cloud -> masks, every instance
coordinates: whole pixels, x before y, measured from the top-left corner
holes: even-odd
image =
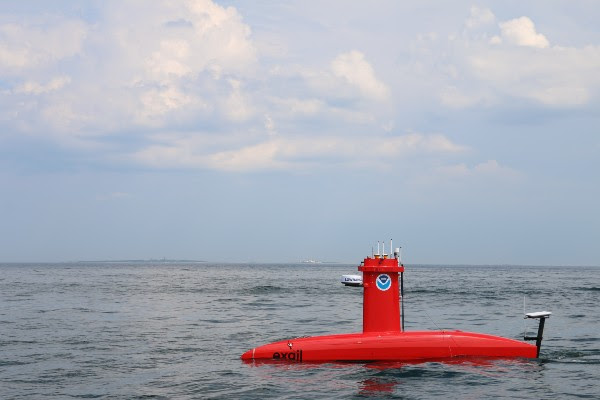
[[[251,31],[235,8],[220,6],[208,0],[148,4],[144,2],[106,3],[103,7],[102,17],[92,25],[82,20],[42,16],[24,23],[16,18],[0,24],[0,70],[9,89],[0,93],[0,105],[8,114],[18,117],[1,121],[5,131],[14,129],[51,136],[63,144],[72,144],[75,137],[113,135],[116,130],[160,129],[173,124],[185,125],[209,116],[216,120],[223,119],[225,123],[240,123],[251,117],[255,111],[243,89],[242,80],[252,76],[257,59],[257,53],[250,37]],[[57,76],[56,69],[70,71]]]
[[[272,100],[274,105],[281,108],[281,112],[291,116],[314,116],[326,111],[327,105],[323,100],[317,98],[301,99],[291,97],[293,98],[276,98]]]
[[[338,55],[331,63],[331,68],[334,75],[345,80],[350,84],[359,89],[362,94],[370,98],[378,100],[384,100],[389,97],[389,89],[381,82],[376,78],[373,68],[366,60],[363,53],[354,50],[349,52]]]
[[[119,53],[125,55],[124,70],[130,70],[129,80],[131,89],[137,92],[141,102],[130,103],[137,124],[155,127],[164,126],[174,121],[193,121],[198,115],[194,110],[200,111],[202,115],[215,113],[233,122],[243,121],[254,113],[243,92],[240,77],[247,77],[254,67],[257,60],[256,50],[250,38],[251,31],[234,7],[222,7],[208,0],[197,1],[175,2],[163,6],[153,5],[150,18],[142,14],[138,18],[136,31],[118,32]],[[145,43],[141,48],[137,49],[137,43]]]
[[[409,23],[400,34],[392,25],[373,47],[374,34],[368,33],[359,25],[350,27],[361,40],[349,41],[333,37],[317,48],[302,48],[297,37],[281,35],[287,52],[261,53],[250,25],[236,8],[223,6],[208,0],[160,2],[110,2],[100,5],[101,12],[91,22],[72,18],[39,16],[32,20],[0,16],[0,71],[4,72],[0,95],[0,132],[43,136],[63,147],[97,149],[99,158],[113,163],[117,154],[141,165],[157,168],[200,168],[231,171],[308,169],[316,166],[351,165],[368,158],[367,167],[418,155],[458,155],[467,149],[442,134],[408,134],[423,115],[437,112],[436,107],[462,108],[503,106],[519,100],[549,107],[578,107],[594,101],[600,87],[600,51],[598,46],[567,47],[549,42],[528,16],[498,21],[491,9],[471,6],[469,17],[448,18],[452,32],[446,35],[440,26],[427,26],[426,33],[418,34]],[[281,26],[251,15],[254,29]],[[419,37],[413,44],[404,46],[395,34]],[[379,156],[365,156],[365,149],[374,149]],[[261,32],[268,39],[273,32]]]
[[[150,125],[162,125],[163,117],[171,111],[180,109],[193,102],[192,96],[188,95],[174,85],[170,85],[165,87],[149,89],[140,94],[141,107],[137,115],[136,121],[141,124]]]
[[[248,96],[242,91],[242,82],[235,79],[230,79],[229,83],[231,87],[231,91],[229,95],[222,100],[222,108],[225,114],[230,121],[243,122],[247,120],[255,114],[255,110],[250,103]]]
[[[600,89],[600,78],[596,72],[600,67],[600,47],[590,46],[582,48],[573,48],[553,47],[533,52],[524,47],[514,48],[503,47],[484,48],[468,57],[468,63],[474,77],[498,94],[504,94],[512,97],[530,99],[547,106],[570,107],[586,104],[592,98],[592,94]]]
[[[462,35],[450,35],[446,42],[430,40],[418,43],[428,51],[421,50],[421,54],[431,54],[428,64],[434,66],[423,71],[438,85],[438,97],[442,105],[454,108],[481,106],[488,107],[514,103],[515,99],[521,99],[543,106],[569,108],[586,105],[596,97],[600,89],[600,46],[588,45],[580,47],[552,45],[542,33],[537,32],[533,21],[525,16],[493,24],[495,18],[491,11],[473,8],[465,23],[466,29]],[[494,29],[499,29],[499,34],[495,34]]]
[[[360,51],[355,51],[339,54],[326,62],[313,65],[290,64],[286,65],[277,65],[269,69],[266,79],[269,83],[269,90],[265,92],[266,96],[262,97],[264,110],[268,110],[272,120],[279,126],[285,126],[293,130],[293,126],[320,124],[323,129],[355,130],[365,126],[375,126],[377,131],[384,129],[390,130],[392,106],[391,90],[377,78],[371,65]],[[353,124],[352,128],[348,129],[347,124]],[[384,118],[385,122],[379,120]]]
[[[190,54],[190,44],[185,40],[180,39],[178,40],[162,40],[159,44],[159,48],[152,52],[145,61],[145,68],[148,79],[161,83],[168,83],[172,80],[190,75],[193,71],[192,66],[188,61]]]
[[[480,28],[478,27],[489,25],[495,22],[495,16],[492,11],[486,8],[480,8],[476,6],[472,6],[470,11],[470,15],[466,21],[465,25],[469,29]]]
[[[291,64],[286,60],[272,68],[262,67],[249,27],[235,8],[221,6],[209,0],[160,3],[130,2],[105,4],[100,18],[92,24],[77,20],[57,19],[48,23],[42,19],[37,28],[16,24],[10,36],[11,51],[17,54],[25,47],[15,39],[29,29],[31,48],[39,49],[48,45],[40,32],[56,31],[55,38],[73,31],[77,39],[60,52],[49,50],[45,67],[39,62],[31,62],[39,67],[35,75],[15,69],[7,91],[0,93],[0,105],[6,106],[5,117],[1,124],[34,135],[45,135],[61,145],[78,148],[98,146],[99,152],[107,148],[107,141],[112,149],[118,149],[120,142],[137,144],[133,159],[144,165],[166,167],[187,167],[234,170],[275,168],[286,169],[310,163],[298,160],[333,157],[337,154],[357,154],[355,138],[344,138],[340,132],[356,135],[355,130],[376,126],[375,134],[392,130],[393,122],[388,115],[382,123],[382,101],[390,100],[390,90],[376,75],[372,66],[363,53],[357,50],[335,55],[329,54],[314,65]],[[397,149],[414,146],[427,150],[446,145],[434,139],[413,139],[403,143],[392,141],[388,144]],[[47,65],[51,59],[55,63],[68,58],[68,74],[58,75]],[[192,136],[185,133],[199,126],[204,128]],[[320,137],[322,128],[332,132],[327,138]]]
[[[30,94],[37,95],[54,91],[62,88],[71,82],[71,78],[68,76],[62,76],[53,78],[45,84],[29,80],[19,85],[14,89],[14,93],[21,94]]]
[[[225,150],[206,151],[206,139],[199,137],[159,137],[164,143],[152,145],[131,155],[131,159],[139,163],[156,168],[207,168],[216,170],[245,172],[269,169],[290,170],[306,170],[315,166],[336,165],[340,164],[351,167],[379,164],[389,164],[400,158],[428,154],[444,155],[461,153],[467,150],[465,146],[457,145],[441,134],[428,135],[413,133],[394,137],[382,137],[354,136],[346,137],[331,135],[311,136],[273,136],[257,142],[231,148],[231,143],[224,143]]]
[[[486,99],[486,95],[483,93],[468,93],[453,85],[449,85],[440,90],[439,96],[440,100],[443,105],[448,106],[454,108],[463,108],[468,107],[479,104],[484,103]]]
[[[509,43],[517,45],[538,48],[545,48],[549,47],[549,43],[544,35],[536,32],[534,24],[530,18],[524,16],[519,18],[513,19],[499,24],[502,34],[502,39]]]
[[[44,18],[40,17],[29,22],[24,23],[8,21],[0,24],[0,73],[11,76],[18,76],[35,69],[47,68],[61,60],[80,54],[83,50],[83,44],[89,32],[88,26],[82,21],[58,17]]]
[[[145,2],[128,5],[118,4],[111,9],[106,25],[120,54],[126,57],[125,62],[129,64],[139,81],[147,80],[162,84],[167,84],[206,71],[210,72],[215,78],[233,73],[245,74],[256,60],[257,56],[255,47],[250,39],[251,31],[235,8],[220,6],[209,0],[183,1],[155,4],[147,6]],[[128,6],[137,11],[128,18],[134,19],[127,24],[122,20],[123,8]],[[125,27],[135,23],[136,29],[126,29]]]
[[[438,174],[444,179],[487,178],[494,177],[508,179],[515,179],[521,176],[519,172],[511,168],[505,166],[501,166],[496,160],[489,160],[484,162],[477,164],[472,167],[469,167],[464,163],[439,167],[437,169]]]

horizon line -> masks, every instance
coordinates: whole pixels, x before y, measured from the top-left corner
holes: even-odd
[[[13,264],[61,264],[94,263],[142,263],[146,262],[163,263],[178,263],[225,264],[231,265],[248,264],[252,265],[261,264],[296,264],[306,266],[317,266],[322,264],[333,265],[356,265],[356,262],[340,261],[320,261],[308,263],[301,261],[259,261],[255,260],[235,261],[202,260],[190,259],[177,259],[161,258],[159,259],[151,258],[149,259],[114,259],[84,260],[40,261],[0,261],[0,265]],[[576,267],[591,268],[599,268],[600,264],[532,264],[510,263],[459,263],[453,262],[449,263],[429,262],[424,263],[418,262],[402,263],[406,266],[424,266],[428,267],[432,266],[449,267],[548,267],[552,268],[567,267],[572,268]]]

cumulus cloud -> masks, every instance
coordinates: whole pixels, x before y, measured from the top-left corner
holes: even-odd
[[[27,23],[8,21],[0,24],[0,72],[4,75],[17,76],[35,69],[46,68],[63,59],[80,54],[83,50],[83,44],[89,30],[88,26],[83,21],[54,17],[42,21],[38,20]]]
[[[102,3],[102,11],[92,23],[74,18],[39,17],[26,23],[21,19],[0,16],[0,72],[4,73],[0,98],[1,134],[16,132],[46,136],[62,145],[112,146],[112,150],[140,164],[159,168],[182,167],[237,171],[304,168],[331,163],[349,165],[364,157],[364,149],[374,149],[387,163],[411,155],[458,155],[466,150],[443,135],[399,134],[413,129],[404,117],[418,107],[430,111],[434,93],[444,107],[457,108],[497,105],[523,99],[551,107],[574,107],[591,102],[600,87],[600,52],[598,46],[562,47],[549,41],[528,16],[499,21],[489,8],[472,7],[466,20],[452,20],[454,32],[448,36],[431,27],[402,55],[368,47],[368,42],[326,44],[317,51],[294,50],[295,42],[288,43],[289,52],[261,54],[250,27],[237,8],[222,6],[209,0],[161,2],[126,1]],[[354,50],[339,53],[340,46]]]
[[[140,94],[140,98],[141,106],[138,112],[136,121],[142,124],[152,125],[154,121],[162,122],[162,117],[171,111],[179,109],[191,103],[193,100],[191,96],[186,94],[175,85],[171,85],[160,88],[154,88],[147,90]]]
[[[0,103],[10,109],[4,115],[18,115],[12,119],[6,118],[2,123],[32,134],[44,134],[67,146],[99,145],[103,137],[119,138],[132,131],[140,147],[130,159],[154,167],[194,167],[224,170],[258,170],[268,168],[291,168],[309,164],[308,159],[356,156],[365,146],[382,147],[380,142],[361,142],[355,132],[344,138],[338,131],[375,126],[377,131],[368,135],[375,137],[384,130],[392,132],[390,117],[381,122],[377,120],[382,101],[390,99],[390,90],[377,76],[373,67],[362,52],[356,50],[323,58],[319,65],[284,65],[260,72],[259,56],[249,27],[235,8],[221,6],[209,0],[192,0],[161,3],[136,2],[108,3],[103,7],[102,17],[92,25],[80,20],[57,19],[50,22],[43,20],[35,26],[17,23],[3,24],[3,43],[0,49],[0,67],[13,72],[10,89],[0,94]],[[411,151],[455,151],[453,143],[436,136],[407,135],[399,139],[388,139],[382,153],[391,155]],[[324,124],[340,126],[325,136],[317,129],[302,129],[295,126],[299,122],[311,125]],[[66,61],[70,74],[57,75],[48,65]],[[196,125],[205,126],[206,130],[190,136],[183,133]],[[22,36],[28,38],[27,43],[17,40]],[[163,130],[171,133],[158,135]]]
[[[157,129],[173,124],[188,124],[207,116],[233,123],[243,121],[255,113],[239,79],[250,75],[258,57],[250,36],[251,31],[235,8],[220,6],[208,0],[194,0],[163,3],[131,2],[107,3],[104,7],[103,18],[93,25],[82,20],[39,16],[35,21],[24,23],[15,18],[0,24],[0,68],[10,89],[0,94],[0,105],[18,118],[1,122],[13,128],[27,126],[28,132],[43,132],[65,143],[72,143],[73,137],[93,132],[94,136],[112,135],[115,129],[132,130],[147,128]],[[70,74],[57,76],[55,70],[67,67]]]
[[[126,58],[122,62],[128,64],[138,81],[148,80],[154,82],[165,84],[206,71],[211,73],[217,78],[224,74],[239,73],[244,74],[256,60],[257,54],[250,37],[251,31],[235,8],[220,6],[209,0],[198,0],[194,1],[179,1],[149,5],[145,2],[137,2],[124,5],[120,3],[111,8],[107,28],[120,55]],[[135,19],[126,24],[123,19],[124,7],[130,7],[133,15],[128,15],[128,19]],[[136,29],[126,29],[131,24],[135,24]]]
[[[600,47],[591,46],[582,48],[566,48],[556,47],[545,49],[540,53],[502,47],[498,48],[485,49],[478,53],[470,56],[469,63],[473,73],[476,78],[487,84],[497,92],[516,97],[531,99],[545,105],[554,106],[576,106],[586,104],[590,99],[593,92],[597,92],[600,85],[600,77],[595,73],[600,67]]]
[[[439,99],[443,105],[455,108],[478,106],[494,106],[520,99],[525,99],[545,106],[558,107],[576,107],[589,103],[600,88],[600,47],[596,46],[570,47],[551,44],[544,34],[537,31],[533,21],[525,16],[497,23],[497,28],[491,22],[496,21],[491,11],[474,8],[465,24],[467,28],[463,36],[453,36],[445,44],[422,43],[429,46],[448,46],[453,50],[449,52],[439,49],[430,49],[430,54],[442,54],[436,58],[432,57],[430,63],[437,66],[437,71],[427,71],[432,76],[437,75],[440,79]],[[494,29],[500,29],[498,34],[494,35]]]
[[[231,79],[229,81],[231,88],[229,95],[222,100],[222,109],[229,120],[239,122],[245,121],[255,114],[255,111],[250,103],[250,101],[243,91],[241,82],[239,80]]]
[[[376,77],[372,67],[365,58],[364,54],[356,50],[348,52],[339,55],[331,62],[331,68],[335,76],[342,78],[352,85],[359,89],[362,94],[370,98],[381,100],[386,99],[389,95],[389,89],[381,82]]]
[[[546,48],[549,46],[549,42],[544,35],[536,32],[534,24],[530,18],[524,16],[519,18],[513,19],[499,24],[502,34],[502,38],[509,43],[518,45],[539,48]]]
[[[140,15],[137,30],[115,31],[120,54],[124,55],[124,70],[130,70],[130,76],[123,77],[130,80],[131,89],[139,93],[140,102],[131,103],[135,123],[157,127],[173,122],[173,118],[192,121],[199,115],[193,111],[214,113],[234,122],[243,121],[253,113],[243,92],[239,77],[246,76],[252,69],[257,59],[256,50],[250,38],[251,31],[234,7],[222,7],[208,0],[177,2],[152,6],[150,18],[145,14]],[[209,106],[207,98],[212,98]],[[140,48],[137,43],[144,43]]]

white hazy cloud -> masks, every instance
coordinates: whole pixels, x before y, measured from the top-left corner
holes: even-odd
[[[499,177],[507,179],[515,179],[520,177],[522,175],[517,171],[508,167],[500,165],[496,160],[489,160],[470,167],[463,163],[436,168],[441,178],[446,179],[450,178],[457,179],[483,177],[481,178],[492,177]]]
[[[3,75],[0,97],[0,136],[12,132],[46,136],[60,145],[104,149],[108,143],[117,154],[132,154],[131,159],[144,165],[163,168],[182,167],[240,171],[274,168],[291,169],[338,163],[351,164],[366,149],[374,149],[390,161],[407,154],[460,154],[465,149],[444,135],[398,134],[414,130],[408,114],[417,109],[427,113],[440,106],[455,108],[506,106],[520,98],[547,107],[579,107],[594,101],[600,88],[600,46],[565,47],[548,41],[544,33],[538,31],[531,18],[524,16],[499,22],[491,9],[473,6],[468,16],[451,19],[450,34],[437,25],[402,33],[386,31],[387,37],[376,37],[379,48],[366,40],[337,39],[306,50],[292,36],[277,35],[287,51],[260,53],[252,29],[265,28],[258,22],[254,28],[236,8],[223,6],[209,0],[161,2],[130,1],[101,3],[102,11],[93,24],[72,18],[39,16],[29,21],[0,15],[0,71]],[[416,38],[410,47],[394,35]],[[352,26],[356,38],[369,35]],[[354,50],[340,53],[340,47]]]
[[[365,58],[364,54],[356,50],[346,53],[338,55],[331,63],[331,68],[335,76],[345,79],[349,83],[359,89],[363,95],[373,99],[382,100],[386,99],[389,95],[389,89],[381,82],[376,77],[373,68]]]
[[[21,94],[30,94],[37,95],[54,91],[60,89],[71,82],[71,78],[67,76],[62,76],[58,77],[55,77],[45,84],[33,81],[27,81],[18,86],[14,89],[14,93]]]
[[[125,25],[122,19],[123,8],[121,4],[114,6],[110,15],[111,32],[115,43],[120,47],[121,55],[131,55],[133,59],[128,61],[139,80],[145,79],[162,84],[169,84],[183,77],[189,77],[204,71],[210,71],[216,79],[223,74],[236,73],[244,73],[256,60],[256,50],[250,38],[251,31],[235,8],[220,6],[209,0],[198,0],[194,1],[178,1],[148,5],[144,2],[126,3],[136,13],[127,17],[134,20]],[[135,24],[136,29],[126,29],[130,24]]]
[[[0,94],[0,105],[16,118],[3,124],[22,126],[29,132],[44,132],[65,143],[73,143],[73,138],[91,133],[95,136],[112,135],[116,129],[129,131],[146,127],[157,129],[173,124],[189,123],[201,117],[210,117],[236,123],[244,121],[254,113],[240,80],[251,75],[257,60],[256,50],[250,38],[251,31],[235,8],[221,6],[206,0],[161,3],[131,2],[108,3],[104,6],[103,19],[93,25],[77,20],[55,17],[39,17],[25,23],[16,18],[0,17],[0,72],[9,77],[13,87]],[[69,75],[55,76],[58,63],[69,70]]]
[[[470,11],[470,15],[466,22],[466,26],[470,29],[477,28],[484,26],[489,25],[495,22],[495,16],[491,10],[486,8],[480,8],[476,6],[472,6]]]
[[[248,257],[260,258],[260,243],[288,235],[322,241],[310,233],[320,224],[322,237],[329,237],[353,224],[364,226],[363,237],[379,227],[372,210],[393,207],[393,219],[434,247],[444,262],[485,262],[492,244],[508,231],[512,255],[532,236],[541,244],[538,254],[527,248],[507,262],[564,262],[545,255],[546,243],[570,245],[569,254],[585,254],[572,262],[597,263],[599,252],[593,240],[600,222],[597,210],[600,141],[597,134],[600,82],[600,8],[592,2],[537,2],[538,7],[516,2],[439,2],[405,1],[361,2],[189,0],[148,1],[144,0],[100,1],[0,1],[0,182],[9,207],[2,207],[8,261],[28,259],[36,248],[37,260],[90,259],[89,249],[103,257],[133,258],[168,247],[205,259],[223,257],[222,248],[203,255],[197,237],[205,244],[223,238],[246,244]],[[250,244],[244,227],[255,227],[258,220],[262,229]],[[459,244],[474,242],[481,244],[476,255]],[[515,237],[512,226],[534,227]],[[220,227],[218,233],[201,228],[207,225]],[[505,263],[503,251],[492,262]],[[157,235],[147,229],[163,224]],[[96,237],[76,235],[86,229]],[[229,219],[217,214],[225,206]],[[456,225],[469,226],[456,235]],[[320,198],[303,193],[328,193]],[[271,257],[286,259],[285,251]],[[431,250],[422,250],[431,263]]]
[[[491,106],[498,106],[515,98],[527,99],[546,106],[557,107],[575,107],[589,103],[600,89],[600,47],[591,45],[580,47],[551,46],[547,38],[541,33],[537,32],[533,21],[525,16],[498,23],[500,34],[493,36],[493,22],[495,18],[491,11],[474,8],[465,23],[468,29],[462,37],[454,36],[444,44],[431,42],[426,44],[433,46],[450,46],[453,50],[450,57],[442,50],[434,48],[430,49],[431,54],[445,54],[444,58],[435,58],[430,62],[441,64],[436,73],[440,81],[439,98],[442,104],[455,108],[473,107],[478,105]]]
[[[215,113],[232,121],[243,121],[253,113],[253,109],[249,106],[238,77],[244,76],[253,69],[257,59],[256,50],[250,38],[251,31],[235,8],[220,6],[208,0],[167,3],[163,5],[153,5],[147,12],[137,16],[136,30],[118,31],[117,36],[121,54],[130,54],[125,63],[125,70],[130,70],[131,76],[122,78],[131,80],[132,89],[139,93],[140,102],[135,102],[130,105],[137,124],[158,127],[174,122],[173,118],[180,121],[193,120],[196,111]],[[138,43],[144,44],[138,49]]]
[[[190,46],[188,42],[184,40],[162,40],[159,44],[159,48],[151,53],[145,61],[147,77],[155,81],[163,83],[168,83],[172,80],[190,75],[193,71],[192,66],[188,61],[190,56]]]
[[[600,47],[589,46],[582,48],[569,48],[555,47],[536,52],[503,48],[486,49],[477,54],[473,54],[470,59],[470,66],[476,78],[488,84],[498,93],[503,93],[511,96],[531,99],[550,106],[574,106],[586,104],[591,98],[593,92],[597,92],[600,86],[600,77],[596,72],[600,67]]]
[[[398,157],[417,155],[431,153],[440,155],[460,153],[466,151],[466,147],[454,143],[446,137],[439,134],[429,135],[413,133],[395,137],[350,137],[330,136],[308,137],[287,137],[275,136],[261,142],[221,151],[206,152],[206,144],[204,140],[193,137],[166,138],[169,143],[152,145],[130,156],[136,161],[155,168],[174,167],[204,167],[228,171],[251,171],[267,169],[293,169],[307,167],[330,162],[341,163],[349,167],[356,165],[364,166],[364,162],[377,163],[388,163]]]
[[[24,23],[11,21],[3,22],[6,18],[0,19],[0,73],[7,75],[20,75],[25,72],[33,69],[46,68],[61,60],[81,53],[83,49],[83,44],[89,30],[86,24],[81,21],[55,17],[43,19],[39,16],[36,20]]]
[[[513,19],[499,24],[502,34],[502,39],[506,40],[509,43],[518,45],[539,48],[546,48],[549,46],[549,42],[543,34],[537,33],[533,21],[529,18],[524,16],[519,18]]]
[[[471,196],[475,192],[482,190],[481,195],[492,197],[508,185],[513,186],[527,182],[527,174],[500,163],[495,159],[490,159],[482,162],[469,162],[449,163],[430,167],[426,166],[412,177],[411,181],[416,193],[430,193],[422,198],[425,199],[434,198],[439,193],[444,192],[448,195],[458,195],[468,192]]]
[[[290,98],[278,98],[272,100],[273,104],[281,108],[281,112],[288,114],[291,116],[314,116],[326,110],[326,105],[323,100],[315,98],[308,99]]]
[[[222,99],[222,109],[229,120],[237,122],[241,122],[245,121],[254,115],[255,111],[251,104],[251,102],[242,89],[242,85],[241,81],[234,79],[230,79],[229,83],[231,87],[231,91],[228,96]]]
[[[463,108],[486,102],[486,94],[482,93],[472,92],[468,93],[453,85],[448,86],[440,90],[439,97],[443,105],[454,108]]]
[[[153,125],[156,120],[159,126],[162,122],[162,117],[171,111],[179,109],[193,102],[192,96],[188,95],[177,87],[178,86],[171,85],[160,88],[155,88],[147,90],[140,94],[141,107],[138,112],[136,120],[139,124]]]

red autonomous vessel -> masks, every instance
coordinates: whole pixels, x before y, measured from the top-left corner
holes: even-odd
[[[364,275],[344,275],[341,282],[347,286],[360,286],[364,287],[363,298],[363,333],[357,333],[295,338],[272,343],[251,349],[241,356],[242,360],[278,360],[296,362],[367,361],[409,361],[463,357],[511,357],[534,358],[539,356],[545,319],[552,313],[546,311],[526,314],[525,318],[539,319],[538,333],[535,337],[526,336],[523,340],[536,340],[536,346],[516,340],[484,334],[458,331],[405,331],[403,309],[400,305],[403,292],[403,280],[404,266],[400,259],[400,249],[396,248],[392,259],[386,254],[378,254],[365,258],[358,269]]]

